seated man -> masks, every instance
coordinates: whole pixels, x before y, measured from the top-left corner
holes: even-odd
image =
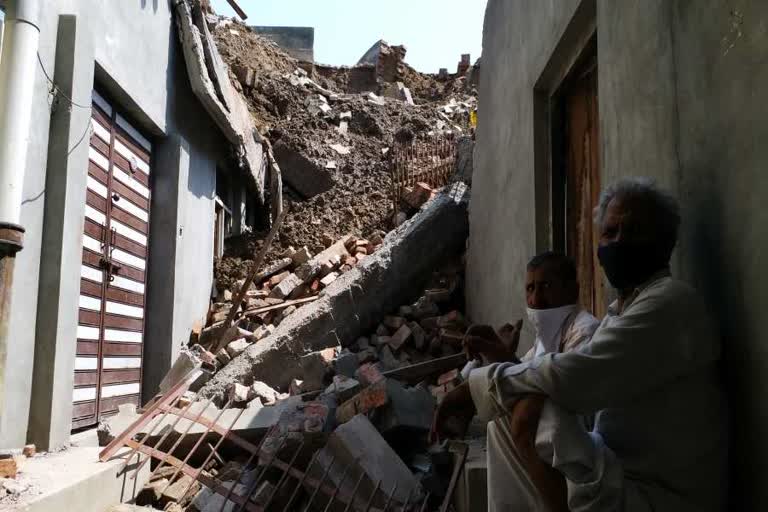
[[[562,352],[574,349],[589,339],[600,324],[596,318],[578,305],[579,289],[575,264],[571,259],[564,255],[552,252],[546,252],[533,257],[527,265],[525,287],[528,318],[535,331],[534,345],[522,359],[527,360],[534,356],[550,352]],[[483,365],[498,362],[517,362],[516,353],[522,321],[513,326],[508,324],[500,329],[501,338],[486,326],[474,326],[469,330],[465,339],[465,346],[470,358],[482,360]],[[472,369],[477,366],[474,361],[469,364]]]
[[[489,510],[519,511],[660,511],[693,512],[725,510],[727,471],[726,409],[717,371],[721,348],[703,302],[691,287],[670,277],[669,261],[676,242],[680,218],[675,200],[646,179],[626,179],[603,191],[595,215],[600,235],[598,256],[608,279],[619,295],[589,343],[569,352],[545,354],[520,364],[500,363],[473,370],[468,381],[447,394],[436,415],[438,433],[444,419],[457,414],[472,415],[476,411],[483,417],[490,418],[512,412],[510,429],[499,428],[497,422],[489,423]],[[515,424],[519,406],[526,408],[524,419],[540,414],[534,448],[535,461],[527,448],[519,448],[514,435],[532,426]],[[586,431],[575,415],[597,413],[594,431]]]

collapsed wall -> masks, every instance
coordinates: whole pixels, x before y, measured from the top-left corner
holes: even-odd
[[[200,391],[200,395],[222,401],[230,384],[237,382],[250,384],[254,381],[261,381],[283,390],[287,389],[291,380],[304,374],[298,360],[304,354],[324,348],[349,344],[366,331],[374,327],[384,315],[418,293],[428,279],[432,269],[464,249],[468,228],[467,214],[468,190],[463,183],[456,183],[427,203],[418,214],[387,235],[377,252],[334,281],[316,301],[301,308],[285,319],[270,336],[249,347],[217,373]]]

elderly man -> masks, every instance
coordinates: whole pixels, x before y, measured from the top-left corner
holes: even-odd
[[[570,351],[589,340],[599,324],[596,318],[578,305],[579,287],[576,268],[573,260],[564,255],[549,251],[533,257],[527,265],[526,272],[525,290],[527,306],[527,316],[535,332],[534,345],[523,358],[524,361],[545,353]],[[465,339],[465,347],[471,358],[486,364],[500,362],[518,362],[515,353],[517,349],[522,320],[515,325],[507,324],[500,329],[501,338],[487,326],[472,326]],[[464,371],[480,366],[474,360]]]
[[[472,371],[468,382],[447,395],[437,414],[437,426],[449,411],[476,412],[490,419],[512,411],[512,431],[529,427],[514,425],[518,407],[526,406],[527,417],[541,412],[534,445],[539,460],[533,462],[525,449],[502,452],[497,447],[517,444],[492,422],[489,426],[489,450],[498,454],[489,466],[489,506],[490,510],[529,511],[658,511],[693,512],[725,510],[727,452],[726,413],[717,367],[721,349],[704,304],[692,288],[670,277],[669,260],[675,246],[680,219],[676,202],[648,179],[636,178],[621,181],[603,191],[595,215],[600,235],[598,255],[607,277],[619,295],[590,342],[569,353],[541,355],[521,364],[495,364]],[[584,430],[576,415],[597,413],[594,431]]]

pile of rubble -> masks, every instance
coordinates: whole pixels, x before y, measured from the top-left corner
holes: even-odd
[[[467,81],[462,77],[440,81],[435,77],[418,73],[403,62],[404,48],[377,43],[375,64],[363,63],[350,69],[316,65],[308,71],[271,41],[252,32],[246,26],[230,20],[210,16],[209,22],[223,60],[230,66],[233,82],[246,98],[256,125],[264,137],[271,142],[276,160],[282,170],[287,214],[281,231],[267,257],[269,264],[290,247],[307,246],[310,251],[319,252],[326,247],[323,240],[336,239],[349,233],[370,237],[377,231],[388,232],[393,226],[392,206],[390,197],[389,156],[396,145],[443,134],[469,134],[472,130],[471,112],[476,108],[476,98],[472,90],[462,86]],[[245,263],[259,247],[265,233],[258,232],[229,238],[224,258],[216,264],[217,287],[224,288],[244,275]],[[410,90],[408,84],[418,85],[416,91],[433,91],[425,98]],[[444,96],[435,93],[437,89],[451,91]]]
[[[207,327],[201,332],[193,333],[190,351],[204,362],[206,369],[214,372],[227,364],[251,345],[270,335],[281,322],[303,305],[312,301],[341,275],[349,271],[381,246],[383,233],[374,233],[370,240],[348,235],[333,243],[329,240],[328,247],[313,257],[306,245],[297,250],[291,247],[278,258],[259,272],[246,292],[244,304],[238,305],[238,322],[223,333],[221,328],[233,308],[233,291],[229,289],[221,290],[209,313]],[[234,282],[234,290],[241,289],[246,280]]]
[[[463,262],[455,261],[434,272],[420,298],[385,315],[373,332],[340,346],[309,353],[301,357],[302,378],[293,380],[287,392],[278,391],[264,382],[232,383],[223,409],[189,391],[173,403],[193,423],[176,420],[161,414],[135,432],[143,445],[173,452],[172,460],[198,460],[209,480],[181,471],[178,464],[160,463],[136,501],[140,505],[164,510],[206,512],[235,509],[231,495],[249,495],[255,510],[327,510],[335,498],[340,511],[346,502],[356,504],[348,510],[366,510],[365,502],[383,511],[390,502],[394,510],[406,510],[406,504],[427,504],[423,510],[434,510],[449,494],[449,481],[456,464],[447,446],[430,446],[427,440],[435,405],[461,378],[459,369],[466,361],[460,344],[467,325],[460,308],[463,303]],[[135,423],[137,415],[125,409],[111,421],[115,429]],[[103,444],[114,439],[102,425]],[[330,487],[323,498],[318,491],[325,481]],[[211,431],[225,427],[225,436],[212,435]],[[224,483],[218,489],[210,478]],[[292,474],[298,482],[286,484]]]

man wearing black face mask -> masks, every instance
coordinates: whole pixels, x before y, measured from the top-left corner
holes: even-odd
[[[704,304],[693,289],[670,276],[669,260],[676,243],[680,217],[676,201],[647,178],[630,178],[617,183],[603,191],[594,216],[600,235],[598,255],[607,277],[619,295],[589,343],[567,353],[541,355],[521,364],[497,364],[475,370],[469,376],[470,399],[480,416],[488,419],[514,411],[516,405],[538,400],[541,411],[535,448],[548,467],[544,470],[515,455],[489,463],[489,509],[523,511],[644,512],[648,511],[703,512],[725,510],[727,457],[726,408],[717,369],[721,348]],[[578,421],[578,414],[596,414],[595,428],[588,433]]]

